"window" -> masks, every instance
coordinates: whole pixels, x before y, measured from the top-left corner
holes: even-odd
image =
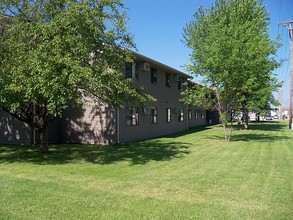
[[[182,81],[181,78],[178,82],[178,90],[182,90]]]
[[[182,91],[183,90],[185,89],[186,85],[186,79],[181,78],[177,81],[178,85],[178,90]]]
[[[151,111],[151,123],[153,124],[157,124],[158,115],[157,108],[152,108]]]
[[[195,119],[198,119],[198,110],[195,110]]]
[[[188,119],[191,120],[192,118],[192,110],[188,110]]]
[[[204,111],[202,109],[201,113],[201,117],[203,120],[204,116]]]
[[[179,109],[178,120],[179,121],[181,122],[184,121],[184,109]]]
[[[129,78],[138,79],[139,71],[139,67],[138,63],[126,63],[125,68],[125,76]]]
[[[151,68],[151,83],[157,84],[157,69],[153,68]]]
[[[166,122],[169,123],[171,122],[171,110],[172,109],[168,108],[166,110],[166,120],[167,118]]]
[[[166,87],[169,87],[170,89],[171,85],[171,74],[170,73],[166,73],[166,76],[165,81]]]
[[[139,124],[139,112],[138,108],[132,107],[131,108],[127,108],[126,111],[126,125],[129,126],[138,126]]]

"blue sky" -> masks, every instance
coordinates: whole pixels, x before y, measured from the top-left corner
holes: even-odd
[[[133,35],[139,53],[182,71],[186,72],[183,66],[189,63],[189,55],[190,51],[182,42],[182,35],[184,26],[191,21],[195,12],[200,6],[209,7],[215,0],[122,0],[128,9],[128,28]],[[270,29],[271,38],[274,40],[278,33],[282,35],[281,38],[284,45],[278,52],[278,58],[284,58],[288,60],[279,68],[274,72],[279,75],[279,79],[284,81],[283,92],[283,101],[284,105],[288,105],[289,101],[289,42],[288,30],[283,26],[278,27],[278,22],[284,21],[288,21],[293,18],[293,0],[264,0],[263,3],[269,11],[271,20]]]

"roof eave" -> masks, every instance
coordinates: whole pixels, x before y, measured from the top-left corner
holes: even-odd
[[[168,71],[169,71],[176,74],[183,76],[185,78],[190,78],[188,79],[193,78],[187,74],[180,71],[176,69],[166,65],[162,63],[145,56],[140,54],[136,52],[132,52],[137,59],[140,59],[148,63],[158,66],[160,66]]]

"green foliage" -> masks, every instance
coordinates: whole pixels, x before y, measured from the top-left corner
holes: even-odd
[[[0,47],[1,54],[0,67],[0,106],[18,118],[33,125],[38,130],[45,130],[48,123],[53,117],[62,115],[62,111],[70,105],[79,104],[83,95],[87,95],[109,103],[120,108],[129,102],[138,104],[154,100],[151,96],[147,95],[142,88],[137,88],[131,79],[124,78],[120,71],[124,64],[132,61],[132,55],[129,49],[134,47],[132,37],[125,28],[126,15],[123,3],[118,0],[86,0],[82,1],[68,0],[51,1],[47,0],[35,1],[8,1],[0,0],[0,14],[11,14],[10,22],[5,29],[5,34],[1,34]]]
[[[184,89],[181,93],[182,97],[181,101],[185,102],[186,103],[190,103],[196,106],[200,106],[206,109],[213,110],[215,110],[216,103],[215,94],[208,86],[203,86],[199,84],[188,81],[184,83]]]
[[[276,87],[275,79],[272,75],[272,71],[278,64],[275,59],[274,55],[279,45],[275,42],[270,40],[268,29],[269,19],[267,9],[262,6],[262,2],[257,0],[218,0],[208,9],[199,8],[194,15],[194,19],[188,24],[184,30],[184,42],[192,51],[190,58],[192,64],[187,66],[187,70],[203,78],[203,84],[211,89],[215,94],[215,105],[221,116],[224,111],[223,117],[244,107],[246,108],[260,104],[259,107],[261,107],[270,100],[272,92]]]

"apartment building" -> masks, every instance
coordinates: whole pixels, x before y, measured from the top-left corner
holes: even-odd
[[[209,112],[202,108],[197,106],[191,106],[180,102],[181,96],[180,94],[183,88],[182,82],[188,80],[189,76],[182,72],[142,55],[135,53],[135,58],[134,63],[127,63],[122,73],[127,77],[133,78],[138,86],[143,86],[148,93],[157,99],[157,102],[151,104],[152,108],[139,108],[136,106],[128,106],[122,109],[116,109],[106,103],[95,101],[85,97],[85,103],[81,109],[68,108],[63,114],[62,118],[57,118],[53,120],[49,127],[48,137],[50,143],[72,143],[103,144],[124,143],[152,138],[184,131],[192,127],[203,125],[207,123],[218,123],[218,115],[214,112]],[[31,144],[38,143],[39,137],[37,133],[31,129],[26,124],[15,119],[5,112],[0,111],[0,143],[5,144]]]
[[[136,79],[139,86],[143,86],[148,93],[157,99],[157,102],[152,103],[153,108],[147,109],[140,109],[130,106],[119,112],[119,117],[117,117],[119,130],[119,134],[117,136],[117,140],[121,142],[127,142],[156,137],[179,132],[186,130],[190,127],[206,124],[206,111],[202,108],[188,105],[180,102],[181,96],[180,94],[183,88],[182,82],[188,80],[189,76],[179,71],[142,55],[136,54],[136,59],[134,63],[127,65],[124,73],[126,77],[131,77]]]

